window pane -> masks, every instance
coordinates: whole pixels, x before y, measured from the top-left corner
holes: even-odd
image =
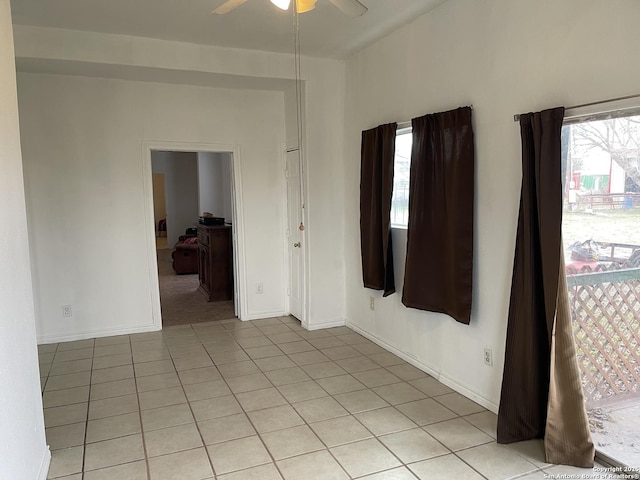
[[[412,135],[411,130],[398,133],[396,137],[396,142],[394,164],[394,180],[391,213],[391,226],[397,226],[406,227],[408,223],[409,178],[412,140]]]

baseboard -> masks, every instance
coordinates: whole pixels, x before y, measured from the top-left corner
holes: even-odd
[[[161,327],[154,325],[142,325],[125,328],[107,329],[102,329],[91,331],[80,332],[71,334],[49,335],[41,336],[37,336],[37,344],[43,344],[56,343],[79,340],[112,336],[159,331]]]
[[[244,315],[239,319],[242,321],[246,321],[263,319],[277,317],[282,317],[287,315],[283,309],[278,311],[264,312],[255,313]]]
[[[347,318],[346,325],[353,330],[390,352],[396,355],[417,368],[432,376],[440,382],[491,411],[494,413],[498,413],[498,404],[455,380],[442,373],[433,367],[421,361],[415,357],[400,349],[373,335],[352,323]]]
[[[46,445],[45,451],[41,460],[37,478],[37,480],[46,480],[48,475],[51,459],[51,453],[48,445]]]
[[[441,374],[438,379],[442,383],[475,402],[484,407],[488,410],[494,413],[498,414],[499,405],[492,400],[485,397],[475,391],[460,383],[454,379],[443,374]]]
[[[344,318],[339,319],[321,322],[315,323],[306,322],[303,327],[310,331],[322,329],[338,327],[345,326],[346,322]]]

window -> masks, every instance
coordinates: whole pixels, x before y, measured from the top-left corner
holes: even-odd
[[[407,228],[408,222],[409,179],[410,175],[411,152],[412,146],[412,131],[410,127],[397,130],[396,139],[394,163],[394,179],[391,212],[391,226],[398,228]]]

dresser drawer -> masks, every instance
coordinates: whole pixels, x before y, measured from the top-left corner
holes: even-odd
[[[201,231],[200,227],[198,230],[198,243],[202,245],[207,246],[209,245],[209,236],[207,232],[205,231]]]

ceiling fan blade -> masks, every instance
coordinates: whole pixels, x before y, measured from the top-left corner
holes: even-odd
[[[246,2],[248,0],[227,0],[227,1],[212,11],[212,13],[218,15],[222,15],[226,14],[235,9]]]
[[[365,14],[369,10],[362,3],[357,0],[329,0],[330,2],[345,14],[353,18],[361,16]]]

